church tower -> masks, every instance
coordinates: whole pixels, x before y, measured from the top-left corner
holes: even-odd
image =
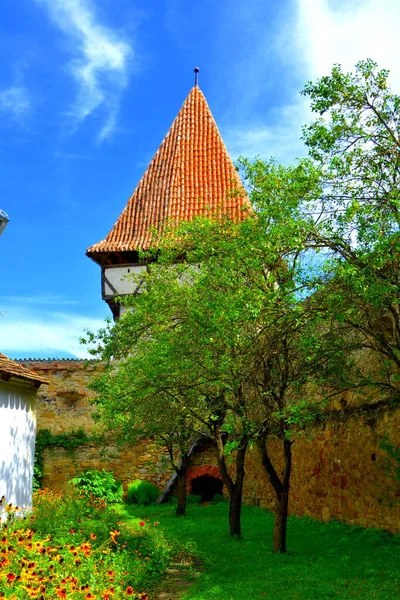
[[[116,320],[124,310],[116,300],[117,296],[135,293],[132,282],[124,276],[130,273],[138,273],[147,267],[139,259],[139,251],[150,249],[152,244],[152,231],[161,232],[165,227],[175,223],[192,220],[196,216],[226,215],[235,220],[241,220],[247,215],[250,205],[242,184],[228,153],[206,100],[197,83],[197,67],[195,85],[190,91],[172,125],[117,221],[105,239],[89,247],[85,253],[101,266],[102,296],[109,306]]]

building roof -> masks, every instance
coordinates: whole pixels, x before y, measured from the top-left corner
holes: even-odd
[[[101,261],[101,257],[106,253],[145,250],[151,246],[153,230],[161,231],[165,226],[192,219],[196,216],[219,216],[226,215],[236,220],[242,220],[250,211],[250,204],[237,172],[234,167],[205,98],[199,87],[195,86],[191,90],[172,125],[117,221],[105,239],[88,248],[86,254],[96,261]]]
[[[6,376],[12,376],[31,381],[35,383],[42,384],[42,383],[47,384],[48,382],[45,378],[39,375],[32,370],[29,369],[8,358],[8,357],[1,353],[0,354],[0,378]]]

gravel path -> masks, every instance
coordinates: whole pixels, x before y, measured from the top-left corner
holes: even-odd
[[[203,564],[200,560],[195,558],[190,565],[185,565],[179,564],[173,565],[166,571],[166,575],[164,579],[155,590],[152,596],[152,600],[179,600],[184,596],[188,589],[196,580],[204,569]]]

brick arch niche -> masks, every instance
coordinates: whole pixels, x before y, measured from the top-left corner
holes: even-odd
[[[222,494],[223,482],[218,467],[211,465],[204,465],[200,466],[190,467],[187,472],[186,483],[187,494],[194,493],[204,496],[202,500],[207,500],[211,499],[213,495],[217,493]],[[210,498],[206,497],[211,494]]]

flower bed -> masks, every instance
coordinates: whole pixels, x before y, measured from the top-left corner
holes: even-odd
[[[33,513],[22,519],[13,517],[14,509],[9,505],[4,509],[9,513],[7,521],[0,529],[0,599],[15,600],[34,598],[41,600],[73,599],[78,600],[110,600],[126,598],[148,600],[147,589],[161,576],[169,562],[171,548],[155,523],[137,520],[128,528],[120,523],[118,515],[103,502],[79,497],[74,489],[65,493],[39,492],[35,495]]]

